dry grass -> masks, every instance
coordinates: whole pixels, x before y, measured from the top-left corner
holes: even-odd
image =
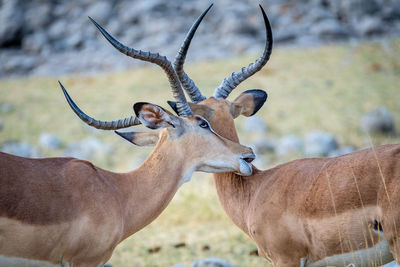
[[[400,40],[394,40],[381,43],[330,46],[314,49],[275,50],[268,67],[241,85],[229,98],[233,99],[245,89],[262,88],[268,92],[269,98],[259,114],[267,123],[270,130],[268,137],[273,138],[292,133],[302,136],[315,129],[331,132],[336,135],[342,145],[353,145],[360,148],[369,145],[369,139],[360,131],[359,122],[364,113],[380,105],[385,105],[395,117],[396,126],[400,124]],[[256,247],[227,217],[220,206],[210,176],[196,174],[190,183],[183,186],[169,206],[156,221],[121,244],[110,261],[115,266],[170,266],[177,263],[188,264],[197,258],[212,256],[225,258],[237,266],[270,266],[265,260],[249,255]],[[117,171],[126,171],[136,164],[135,159],[145,157],[151,150],[130,146],[113,133],[89,130],[70,110],[54,78],[32,78],[0,81],[0,103],[13,103],[14,109],[6,114],[0,114],[5,126],[0,135],[0,144],[11,139],[27,141],[36,144],[41,132],[49,132],[58,135],[65,143],[78,141],[88,136],[95,136],[115,147],[115,152],[106,159],[95,160],[94,164]],[[132,103],[139,101],[148,101],[165,106],[166,100],[171,98],[167,80],[159,68],[151,67],[93,77],[82,77],[76,76],[58,77],[69,91],[72,97],[84,111],[97,118],[107,120],[132,115]],[[198,63],[187,66],[186,70],[208,97],[224,77],[252,60],[248,56],[224,61]],[[399,143],[400,137],[372,137],[374,144]],[[244,119],[240,118],[237,123],[240,136],[244,138],[250,133],[241,127]],[[285,159],[271,158],[271,166]],[[62,149],[49,154],[60,156]],[[178,248],[173,247],[180,243],[185,244]]]

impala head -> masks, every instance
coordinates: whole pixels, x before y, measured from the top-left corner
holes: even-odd
[[[133,144],[140,146],[147,145],[163,145],[171,149],[171,154],[176,153],[185,157],[185,162],[192,166],[195,166],[195,171],[213,172],[230,172],[232,171],[244,176],[251,175],[252,171],[251,163],[255,157],[253,151],[249,148],[229,140],[216,134],[205,119],[200,116],[196,115],[185,117],[178,117],[163,109],[162,107],[148,103],[139,102],[134,105],[134,110],[137,117],[143,125],[151,129],[162,129],[161,131],[147,132],[115,132]]]
[[[213,131],[207,120],[198,115],[191,115],[178,117],[165,110],[160,106],[148,103],[140,102],[136,103],[133,107],[136,116],[111,122],[98,121],[85,114],[73,101],[66,90],[60,82],[61,87],[69,105],[78,116],[85,122],[90,125],[98,128],[110,130],[124,128],[128,125],[137,125],[141,123],[148,128],[153,130],[162,129],[160,132],[115,132],[120,136],[132,143],[139,146],[152,145],[157,145],[167,147],[171,152],[171,159],[184,158],[184,162],[194,167],[193,171],[216,172],[234,172],[244,176],[248,176],[252,174],[252,169],[251,162],[254,160],[255,156],[251,148],[244,146],[220,136]]]
[[[272,46],[273,40],[271,27],[268,18],[260,4],[260,7],[263,17],[266,30],[266,44],[262,56],[253,63],[237,72],[233,72],[228,78],[224,79],[220,86],[216,88],[213,96],[209,98],[204,97],[195,84],[184,71],[183,67],[187,52],[192,39],[199,25],[206,14],[212,6],[204,11],[194,23],[187,35],[175,59],[174,67],[183,86],[192,101],[189,105],[193,113],[201,116],[208,120],[216,131],[229,139],[237,141],[237,137],[234,124],[234,119],[240,115],[251,116],[255,114],[263,105],[267,98],[267,92],[257,89],[248,90],[244,92],[232,102],[226,99],[229,95],[240,83],[260,70],[268,61],[272,51]],[[169,101],[170,106],[177,112],[179,112],[176,102]]]
[[[135,110],[137,117],[133,116],[113,121],[103,121],[97,120],[83,113],[70,97],[60,83],[69,104],[73,110],[84,122],[93,127],[105,130],[115,130],[137,125],[142,123],[149,128],[168,128],[164,132],[168,133],[169,140],[178,140],[180,136],[187,136],[196,135],[195,142],[208,141],[203,146],[209,145],[212,150],[198,149],[198,153],[214,153],[215,162],[211,164],[209,154],[205,164],[198,170],[211,171],[228,171],[221,164],[223,160],[215,157],[231,156],[236,153],[236,167],[235,171],[244,175],[251,175],[250,164],[254,157],[253,152],[248,148],[244,147],[237,143],[233,143],[228,140],[237,141],[237,137],[233,120],[240,115],[253,116],[262,106],[267,98],[267,94],[261,90],[247,90],[232,102],[225,100],[231,91],[243,81],[261,69],[268,62],[272,49],[272,31],[267,17],[263,9],[260,5],[266,29],[266,45],[262,56],[253,63],[237,72],[232,73],[230,77],[225,79],[215,91],[214,96],[209,98],[204,97],[194,83],[183,70],[184,61],[191,41],[201,21],[212,6],[211,4],[198,18],[189,31],[177,55],[173,64],[164,56],[157,53],[146,52],[128,47],[118,41],[90,17],[89,18],[99,30],[104,37],[120,52],[133,58],[153,63],[161,67],[167,75],[175,101],[169,103],[179,117],[177,117],[155,105],[139,103]],[[159,140],[159,136],[155,134],[141,133],[118,133],[136,145],[152,145]],[[142,112],[148,112],[154,110],[147,114],[153,114],[153,122],[147,121]],[[223,138],[214,132],[207,121],[220,133],[229,139]],[[189,94],[192,103],[187,102],[183,89]],[[212,148],[219,144],[218,149],[223,149],[216,153]],[[224,155],[221,151],[231,151]]]

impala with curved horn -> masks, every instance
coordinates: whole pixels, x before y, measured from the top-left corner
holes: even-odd
[[[199,115],[193,115],[184,95],[177,75],[171,64],[165,57],[147,52],[137,51],[121,45],[92,20],[107,38],[120,50],[130,56],[157,64],[164,69],[169,79],[177,105],[180,117],[175,116],[157,105],[146,103],[136,103],[133,108],[136,116],[109,122],[97,120],[83,113],[70,97],[64,87],[60,85],[71,108],[87,125],[106,130],[115,130],[136,125],[140,123],[151,129],[163,129],[159,132],[115,132],[125,139],[137,145],[157,145],[152,153],[139,168],[127,173],[116,173],[99,168],[87,161],[71,158],[57,158],[31,159],[0,153],[0,255],[11,257],[47,261],[57,264],[67,262],[72,267],[84,267],[101,266],[110,258],[115,247],[123,240],[146,226],[160,214],[170,201],[182,183],[188,181],[194,171],[213,172],[235,172],[241,175],[251,175],[252,171],[251,163],[255,156],[251,149],[220,136],[214,132],[207,121]]]
[[[374,266],[384,264],[394,259],[400,264],[400,144],[375,147],[335,158],[296,160],[262,172],[253,166],[253,174],[245,178],[235,173],[224,173],[214,174],[215,184],[221,204],[233,222],[249,236],[257,244],[260,255],[271,260],[276,267],[306,266],[311,267],[334,266]],[[257,72],[267,63],[272,51],[272,33],[269,21],[262,7],[260,6],[266,29],[266,43],[262,56],[253,63],[232,74],[217,87],[213,97],[205,98],[193,82],[183,70],[183,65],[192,37],[210,7],[196,20],[186,37],[176,57],[174,66],[184,88],[194,103],[188,103],[194,114],[201,115],[209,121],[216,132],[232,141],[239,142],[233,119],[240,115],[252,116],[262,107],[268,96],[263,90],[248,90],[244,92],[232,102],[226,100],[231,91],[246,79]],[[175,102],[169,102],[172,108],[176,109]]]

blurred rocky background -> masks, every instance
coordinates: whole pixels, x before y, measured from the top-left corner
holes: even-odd
[[[119,70],[144,63],[122,57],[107,43],[87,17],[91,16],[122,42],[137,49],[149,50],[163,54],[172,59],[177,51],[187,31],[195,19],[211,2],[207,1],[181,0],[168,1],[158,0],[135,1],[121,0],[100,1],[90,0],[69,1],[55,0],[0,0],[0,78],[22,75],[38,75],[43,76],[76,73],[88,74],[102,71]],[[286,45],[307,46],[330,42],[352,41],[383,36],[398,36],[400,31],[400,1],[396,0],[266,0],[262,1],[248,0],[238,1],[218,0],[200,27],[189,52],[188,60],[200,60],[222,58],[245,53],[250,54],[260,53],[265,37],[265,32],[258,4],[263,4],[272,24],[276,46]]]

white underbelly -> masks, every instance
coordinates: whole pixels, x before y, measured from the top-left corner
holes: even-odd
[[[390,251],[389,245],[387,244],[386,240],[384,240],[372,247],[367,249],[359,250],[349,253],[340,254],[331,256],[315,262],[308,262],[307,260],[303,261],[302,266],[307,267],[315,267],[338,266],[348,266],[354,264],[354,266],[380,266],[393,261],[393,257]]]

